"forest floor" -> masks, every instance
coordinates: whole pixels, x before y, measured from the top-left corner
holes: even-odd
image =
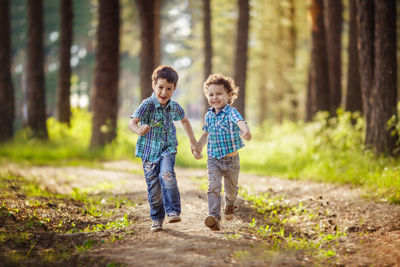
[[[84,205],[89,212],[90,204],[82,204],[78,197],[71,199],[49,196],[34,197],[25,195],[18,190],[24,186],[18,179],[2,187],[0,217],[0,266],[35,266],[39,265],[70,266],[191,266],[389,266],[400,266],[400,205],[390,204],[382,200],[373,200],[365,198],[361,189],[348,186],[264,177],[241,173],[238,185],[252,195],[264,194],[264,205],[243,195],[238,197],[236,216],[232,221],[221,220],[221,231],[210,231],[204,224],[204,219],[207,214],[206,170],[175,168],[181,195],[182,211],[180,223],[163,223],[164,230],[156,233],[148,231],[151,224],[145,183],[141,167],[128,161],[106,162],[101,168],[75,167],[22,167],[11,164],[0,165],[0,171],[19,177],[33,179],[47,191],[64,195],[79,194],[79,190],[93,189],[90,194],[80,194],[81,198],[100,196],[103,207],[114,212],[109,216],[90,216],[81,211]],[[109,204],[110,198],[124,197],[135,204],[129,205],[122,201],[119,205]],[[279,234],[267,225],[281,227]]]

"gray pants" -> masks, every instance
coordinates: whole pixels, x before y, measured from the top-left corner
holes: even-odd
[[[232,157],[226,157],[221,159],[217,159],[209,157],[207,161],[208,176],[209,186],[207,194],[208,199],[209,215],[213,215],[220,220],[221,218],[221,198],[222,180],[222,176],[224,178],[225,205],[233,205],[235,200],[238,193],[238,181],[240,166],[239,154]]]

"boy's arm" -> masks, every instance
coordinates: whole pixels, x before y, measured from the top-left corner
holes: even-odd
[[[140,119],[138,118],[131,118],[129,122],[129,129],[135,133],[142,136],[146,134],[150,131],[150,126],[145,124],[140,126],[138,125],[140,121]]]
[[[241,120],[237,122],[238,127],[239,127],[242,133],[243,134],[241,134],[244,139],[248,141],[251,139],[251,134],[249,129],[245,121]]]
[[[192,154],[195,149],[196,151],[197,146],[197,142],[195,136],[190,122],[188,118],[185,116],[181,121],[183,127],[185,132],[189,139],[191,144]]]
[[[198,142],[198,146],[199,150],[196,152],[201,153],[203,149],[203,148],[207,142],[208,133],[207,132],[203,132],[203,133],[199,139]]]

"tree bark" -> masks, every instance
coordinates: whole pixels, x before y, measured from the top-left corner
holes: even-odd
[[[341,0],[324,0],[323,5],[324,18],[324,22],[326,30],[326,45],[328,53],[327,52],[328,66],[329,89],[330,93],[329,98],[330,102],[330,106],[329,110],[332,116],[335,116],[337,108],[339,108],[341,101],[341,44],[342,22],[343,21],[342,14],[343,8]]]
[[[47,139],[48,137],[46,122],[46,110],[45,87],[44,64],[43,29],[43,4],[42,0],[27,0],[28,18],[28,48],[27,55],[28,53],[27,64],[27,91],[28,125],[32,132],[32,136],[42,139]]]
[[[238,4],[239,14],[237,25],[236,48],[235,54],[234,77],[236,85],[240,88],[238,98],[235,103],[237,109],[243,116],[245,119],[245,114],[246,84],[247,58],[248,44],[249,22],[249,15],[250,9],[249,4],[249,0],[238,0]]]
[[[204,79],[205,81],[212,72],[212,45],[211,24],[211,19],[210,0],[203,0],[203,27],[204,49]],[[205,115],[205,113],[208,107],[208,102],[206,98],[204,98],[204,106],[203,111]]]
[[[155,67],[156,67],[161,64],[161,8],[162,0],[155,0],[154,3],[154,56],[154,63]]]
[[[372,103],[371,94],[373,85],[374,73],[374,0],[356,0],[357,6],[357,24],[358,40],[357,38],[358,46],[359,69],[362,98],[362,107],[366,122],[366,131],[365,144],[368,148],[372,143],[373,138],[372,136],[373,132],[371,126],[371,119]]]
[[[311,63],[311,93],[311,115],[314,116],[319,111],[329,111],[330,104],[329,97],[330,94],[328,78],[328,65],[326,54],[327,56],[326,40],[323,15],[323,5],[322,0],[312,0],[311,7],[312,31],[312,40]]]
[[[312,93],[311,91],[313,86],[312,85],[313,79],[312,81],[311,74],[312,66],[312,62],[310,62],[310,64],[308,74],[308,78],[306,95],[306,99],[305,104],[306,104],[305,113],[305,121],[308,122],[312,121],[313,116],[315,113],[314,111],[313,113],[312,97]]]
[[[359,66],[359,62],[357,46],[357,17],[356,0],[350,0],[349,28],[349,36],[348,59],[347,91],[344,102],[345,106],[345,110],[349,111],[354,112],[358,111],[362,113],[362,101],[360,81]]]
[[[288,30],[289,46],[288,45],[290,61],[289,62],[289,67],[293,76],[296,66],[296,47],[297,37],[295,17],[295,4],[294,0],[290,0],[289,3],[288,14],[287,16],[290,23]],[[296,92],[293,86],[293,83],[289,83],[288,94],[289,92],[290,102],[289,119],[292,121],[296,121],[298,118],[298,101]]]
[[[378,0],[374,0],[375,8],[375,51],[374,78],[372,97],[372,120],[371,127],[373,139],[372,142],[377,153],[383,153],[394,154],[398,136],[391,134],[393,127],[388,127],[387,123],[392,116],[397,116],[397,72],[396,49],[396,0],[388,0],[384,1]]]
[[[141,27],[141,52],[140,57],[141,61],[140,74],[141,98],[142,100],[152,95],[152,84],[151,77],[153,70],[160,64],[160,12],[161,0],[136,0],[140,15]]]
[[[15,114],[15,101],[14,90],[12,82],[11,73],[11,41],[10,8],[10,0],[4,0],[0,2],[0,63],[1,61],[0,68],[0,142],[8,140],[13,137],[13,125]]]
[[[59,121],[66,124],[70,125],[71,110],[70,103],[71,68],[70,64],[71,56],[71,49],[73,34],[72,30],[73,14],[73,5],[72,0],[61,0],[60,5],[61,27],[61,33],[59,47],[59,56],[60,64],[58,86],[57,97],[56,116]]]
[[[267,117],[268,102],[267,97],[268,93],[267,92],[267,88],[265,83],[261,83],[259,89],[259,95],[258,102],[260,109],[258,119],[260,125],[261,125],[266,121]],[[263,70],[261,69],[259,72],[260,80],[266,79],[265,78],[265,74]]]
[[[91,143],[91,147],[95,147],[102,146],[111,142],[116,137],[118,105],[118,90],[119,68],[119,28],[120,24],[119,9],[119,0],[99,0],[99,22],[97,34],[97,49],[95,75],[95,85],[92,99],[93,101],[93,119]]]

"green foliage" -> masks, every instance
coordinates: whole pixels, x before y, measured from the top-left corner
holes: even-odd
[[[266,175],[275,175],[298,179],[308,179],[325,182],[360,185],[365,186],[374,197],[383,197],[393,202],[400,201],[400,170],[396,159],[388,157],[374,155],[371,151],[364,149],[363,142],[365,123],[358,113],[353,113],[338,111],[338,117],[329,118],[327,113],[319,113],[314,121],[309,123],[285,121],[282,125],[270,124],[264,124],[263,127],[253,128],[254,139],[241,151],[241,168],[245,171]]]
[[[119,220],[106,223],[107,224],[100,224],[92,225],[92,227],[88,226],[85,230],[84,228],[84,232],[94,232],[98,231],[109,230],[113,229],[116,230],[123,229],[129,226],[130,226],[130,222],[128,219],[127,214],[125,214],[124,217]]]
[[[306,234],[302,233],[300,228],[296,230],[295,224],[290,223],[299,219],[304,223],[308,225],[314,225],[318,226],[319,220],[316,216],[309,216],[315,212],[305,209],[301,203],[297,206],[289,205],[287,201],[282,197],[273,197],[268,194],[257,195],[248,193],[247,191],[242,190],[239,192],[258,212],[263,215],[263,220],[257,221],[254,217],[248,226],[250,230],[256,235],[273,244],[272,249],[279,250],[284,249],[297,250],[301,250],[313,257],[320,260],[325,260],[336,256],[335,250],[337,239],[346,234],[337,230],[335,233],[328,233],[319,227],[315,227],[314,233]]]
[[[0,159],[29,164],[42,165],[91,165],[96,164],[95,160],[115,160],[125,158],[132,157],[134,149],[135,140],[135,136],[129,132],[126,125],[121,126],[126,130],[118,130],[118,139],[103,148],[88,150],[91,134],[91,114],[85,111],[78,109],[72,110],[71,127],[61,123],[51,116],[47,121],[47,125],[50,141],[43,141],[29,138],[30,128],[25,128],[20,130],[16,133],[13,141],[0,145]]]
[[[400,171],[396,158],[377,156],[371,151],[365,149],[363,145],[365,123],[358,113],[350,113],[339,110],[336,117],[330,118],[327,113],[319,113],[313,122],[307,123],[286,121],[281,124],[264,123],[261,127],[251,127],[253,138],[250,142],[245,142],[246,146],[240,150],[241,164],[241,171],[255,173],[263,175],[275,175],[292,179],[308,179],[316,181],[358,185],[370,190],[371,196],[385,199],[395,203],[400,203]],[[118,124],[118,134],[116,139],[110,144],[100,149],[88,150],[91,133],[91,115],[81,110],[73,110],[73,114],[70,128],[52,118],[47,119],[50,141],[45,142],[34,139],[29,139],[29,129],[23,129],[17,132],[14,141],[0,145],[0,160],[18,162],[27,164],[66,165],[95,165],[104,160],[114,160],[127,159],[141,162],[134,155],[135,144],[138,136],[128,130],[127,121],[121,120]],[[206,168],[206,147],[203,151],[203,159],[195,160],[191,152],[189,140],[178,123],[177,134],[179,143],[176,164],[180,166],[189,167]],[[202,132],[195,130],[195,134],[198,138]],[[112,186],[104,184],[103,187]]]
[[[84,253],[96,246],[106,241],[115,242],[122,239],[133,232],[126,229],[131,223],[126,213],[121,217],[110,220],[105,220],[110,214],[115,212],[113,206],[117,208],[123,203],[128,203],[117,196],[107,197],[107,188],[102,191],[105,196],[99,194],[91,195],[82,190],[76,190],[70,195],[58,195],[42,189],[33,179],[16,174],[9,170],[1,170],[0,175],[0,197],[2,201],[0,208],[0,219],[2,226],[0,233],[0,243],[3,249],[0,253],[0,257],[5,266],[22,266],[35,264],[41,266],[66,265],[93,266],[83,259],[73,263],[68,262],[79,253]],[[116,232],[104,240],[94,235],[89,236],[89,232],[111,230]],[[62,236],[67,233],[78,233],[82,234],[72,235],[66,241]],[[117,262],[109,266],[120,266]],[[87,236],[82,241],[81,236]],[[116,205],[111,205],[114,200]]]

